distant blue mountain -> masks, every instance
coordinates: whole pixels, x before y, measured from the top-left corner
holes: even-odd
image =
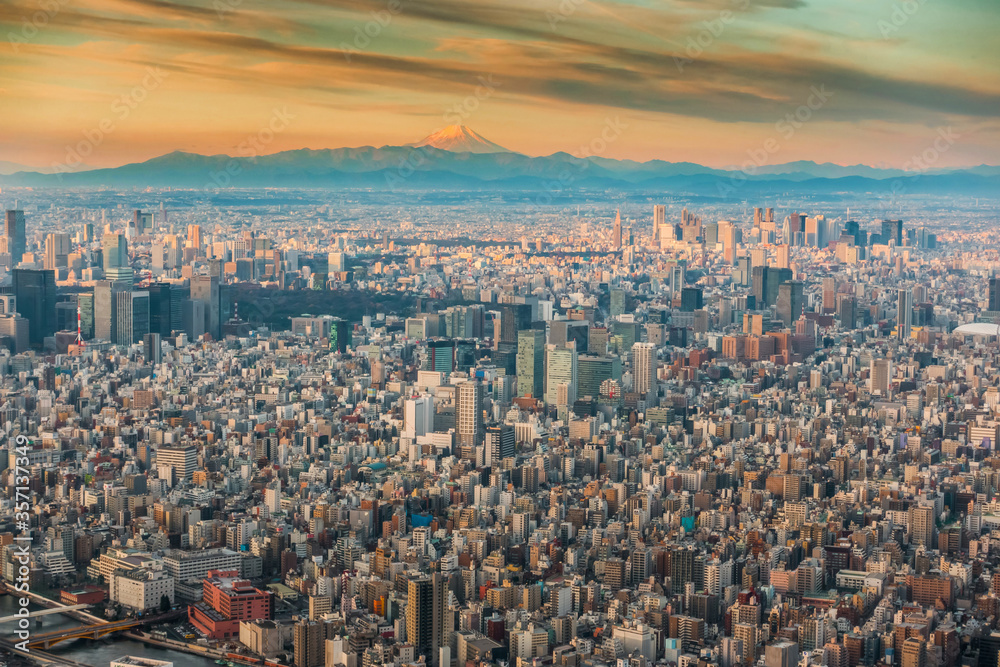
[[[427,145],[292,150],[258,157],[196,154],[178,151],[143,162],[111,168],[52,174],[22,171],[0,177],[0,185],[39,187],[169,187],[191,189],[258,188],[262,187],[344,189],[510,189],[533,190],[558,196],[581,188],[654,189],[681,194],[696,194],[741,200],[749,193],[870,193],[931,194],[951,193],[979,196],[1000,196],[1000,167],[984,165],[964,170],[930,172],[922,174],[859,165],[845,166],[804,161],[762,166],[748,176],[736,170],[715,169],[692,163],[674,163],[658,160],[642,162],[595,157],[580,158],[561,152],[547,156],[533,157],[507,151],[493,144],[489,152],[458,152]]]

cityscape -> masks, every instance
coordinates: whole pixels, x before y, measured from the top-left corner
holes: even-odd
[[[1000,84],[999,5],[985,1],[717,0],[509,0],[184,0],[13,0],[0,6],[2,115],[0,153],[0,667],[1000,667]]]

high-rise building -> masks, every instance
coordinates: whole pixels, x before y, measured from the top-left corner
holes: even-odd
[[[897,339],[906,340],[910,338],[912,330],[913,306],[913,295],[911,290],[907,288],[900,288],[897,293]]]
[[[926,663],[926,643],[922,640],[916,637],[909,637],[904,640],[902,647],[901,667],[925,667]]]
[[[173,295],[174,291],[181,292],[179,288],[169,283],[152,283],[147,286],[145,291],[149,293],[149,331],[158,334],[162,337],[169,337],[172,331],[181,327],[180,298],[174,300]],[[174,309],[177,305],[177,311],[175,316]]]
[[[333,318],[330,324],[330,350],[336,350],[341,353],[346,353],[348,347],[352,346],[352,327],[349,322],[340,318]]]
[[[220,339],[221,329],[221,304],[219,284],[218,278],[214,276],[200,275],[191,278],[190,288],[192,300],[200,301],[204,304],[205,322],[205,330],[216,340]]]
[[[653,237],[655,242],[660,242],[663,237],[663,229],[666,224],[666,205],[654,205],[653,209]]]
[[[116,345],[127,346],[144,341],[143,337],[149,332],[149,314],[150,310],[149,293],[145,291],[122,290],[115,293],[115,303],[113,315],[115,322],[112,340]]]
[[[324,625],[316,621],[303,619],[294,625],[293,639],[294,651],[294,661],[295,667],[320,667],[325,664],[325,640]]]
[[[908,511],[909,536],[911,544],[918,545],[923,545],[930,548],[938,543],[934,540],[935,524],[933,507],[920,505],[922,506],[911,506]]]
[[[460,445],[475,446],[481,443],[483,435],[483,384],[477,379],[459,384],[455,393],[456,399],[455,414],[458,440]]]
[[[148,333],[143,337],[144,353],[144,357],[148,363],[159,364],[162,360],[161,338],[159,333]]]
[[[407,584],[406,635],[407,642],[413,645],[418,655],[426,656],[428,664],[438,667],[448,667],[443,665],[439,666],[438,649],[446,644],[445,627],[448,591],[447,581],[438,573],[427,576],[410,579]]]
[[[618,250],[622,248],[622,227],[621,223],[620,210],[617,211],[612,236],[612,248]]]
[[[70,251],[70,238],[69,234],[63,233],[50,233],[46,235],[45,246],[45,251],[44,268],[47,270],[53,270],[67,266],[67,262]]]
[[[514,458],[516,451],[515,434],[513,426],[507,425],[486,427],[485,443],[486,465],[491,466],[495,472],[504,458]]]
[[[54,271],[44,270],[13,269],[12,274],[12,287],[16,302],[17,312],[29,322],[29,344],[33,347],[42,347],[45,336],[52,336],[56,329],[56,288]]]
[[[577,350],[573,347],[560,347],[552,345],[546,345],[546,361],[544,394],[545,402],[551,405],[558,405],[559,387],[565,384],[567,405],[572,405],[577,397]]]
[[[16,267],[21,261],[26,249],[26,237],[24,212],[21,210],[6,210],[5,235],[7,242],[8,253],[11,255],[11,266]]]
[[[156,451],[156,460],[157,464],[165,464],[172,468],[177,479],[190,479],[197,467],[198,452],[197,447],[191,445],[187,446],[160,447]]]
[[[450,339],[436,339],[427,342],[427,370],[449,374],[455,369],[455,342]]]
[[[187,247],[192,248],[196,257],[201,255],[202,242],[200,225],[194,224],[188,225],[187,232]]]
[[[656,374],[657,358],[655,345],[639,342],[632,346],[632,367],[634,391],[642,396],[647,395],[656,388]]]
[[[797,644],[789,641],[779,641],[771,645],[768,645],[765,649],[765,663],[766,667],[794,667],[798,664],[799,652]]]
[[[869,390],[874,393],[887,394],[890,385],[892,373],[891,366],[891,361],[887,359],[872,359],[870,365],[869,384],[870,382]]]
[[[541,400],[544,388],[545,358],[545,332],[540,330],[526,330],[518,332],[518,345],[516,362],[517,386],[518,396],[530,396]]]
[[[803,309],[803,283],[799,281],[789,281],[780,284],[778,288],[778,293],[776,306],[776,310],[778,317],[787,327],[791,327],[796,320],[802,315]]]
[[[733,634],[734,638],[742,642],[742,646],[741,665],[753,665],[757,659],[757,625],[746,623],[736,623],[733,629]]]
[[[118,233],[108,233],[103,236],[102,248],[103,258],[103,266],[106,279],[132,284],[133,274],[128,255],[128,247],[126,235]]]
[[[693,312],[702,308],[704,304],[703,297],[703,289],[695,287],[684,287],[681,291],[681,312]]]
[[[993,311],[1000,311],[1000,277],[991,277],[989,280],[988,303],[988,310]]]
[[[898,245],[902,245],[903,237],[903,220],[881,220],[881,244],[888,244],[892,242]]]
[[[590,355],[579,355],[577,362],[577,390],[578,398],[588,397],[599,397],[601,384],[608,380],[622,381],[622,365],[620,357],[613,355],[594,356]]]

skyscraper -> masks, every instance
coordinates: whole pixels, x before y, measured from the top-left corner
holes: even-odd
[[[576,400],[577,376],[577,352],[575,348],[562,348],[552,345],[546,345],[546,354],[545,386],[544,391],[545,402],[551,405],[558,405],[559,385],[567,385],[566,405],[571,405]]]
[[[347,349],[352,343],[352,328],[350,323],[340,318],[335,318],[331,321],[330,336],[330,350],[336,350],[341,353],[345,353]]]
[[[903,340],[907,340],[911,337],[913,312],[913,298],[912,291],[908,288],[899,288],[897,295],[897,338]]]
[[[7,239],[8,251],[11,256],[11,266],[16,267],[21,261],[26,249],[26,242],[25,221],[24,212],[20,210],[7,210],[6,214],[5,235]]]
[[[192,300],[200,301],[204,304],[205,322],[204,330],[217,340],[220,338],[221,325],[220,318],[221,307],[219,281],[215,276],[200,275],[191,277],[190,287]]]
[[[142,342],[145,335],[149,333],[149,318],[150,306],[149,293],[144,291],[120,290],[115,295],[115,306],[113,316],[115,320],[115,327],[112,339],[117,345],[126,346]]]
[[[109,280],[124,283],[131,285],[133,281],[133,271],[129,261],[127,240],[124,234],[117,233],[103,235],[102,249],[105,278]]]
[[[54,272],[50,270],[37,270],[16,269],[12,270],[12,287],[16,300],[17,312],[29,322],[29,344],[33,347],[42,347],[45,337],[53,335],[56,329],[56,289]]]
[[[162,337],[169,337],[173,329],[180,329],[180,313],[178,310],[176,323],[174,316],[173,309],[175,302],[173,298],[174,285],[167,283],[151,283],[146,289],[149,295],[149,331],[158,334]],[[179,298],[176,303],[180,305]]]
[[[325,643],[324,625],[316,621],[303,619],[295,624],[293,636],[294,644],[294,663],[296,667],[321,667],[325,662],[324,641]]]
[[[47,270],[54,270],[58,268],[67,266],[67,261],[70,250],[70,239],[69,234],[63,233],[50,233],[46,235],[45,246],[45,253],[44,268]]]
[[[187,232],[187,247],[192,248],[194,251],[195,256],[200,256],[202,243],[200,225],[195,224],[191,225],[188,225]]]
[[[803,309],[803,283],[798,281],[790,281],[779,284],[776,310],[778,316],[786,326],[791,327],[794,322],[802,315]]]
[[[663,238],[661,235],[666,224],[666,205],[654,205],[653,216],[653,227],[654,241],[658,243]]]
[[[516,362],[517,386],[518,396],[529,396],[540,399],[542,398],[544,384],[545,358],[545,332],[540,330],[526,330],[518,332],[518,346]]]
[[[656,347],[649,343],[638,342],[632,346],[632,366],[634,391],[644,397],[656,387]]]
[[[418,655],[426,656],[427,664],[438,666],[438,649],[445,644],[444,630],[448,591],[447,582],[441,575],[435,574],[408,580],[406,619],[406,641],[413,645]]]
[[[988,298],[988,310],[993,311],[1000,311],[1000,277],[992,277],[989,279]]]
[[[126,289],[122,284],[114,281],[106,280],[96,282],[94,289],[94,338],[114,343],[117,339],[117,293]]]
[[[515,434],[513,426],[504,424],[504,425],[486,427],[485,445],[486,449],[486,465],[493,467],[495,473],[503,459],[514,457],[516,453],[515,440]]]
[[[483,435],[483,384],[477,379],[459,384],[456,390],[456,408],[455,413],[458,439],[461,445],[475,446],[481,442]]]
[[[617,211],[612,236],[612,248],[618,250],[622,248],[622,230],[620,214],[620,210]]]

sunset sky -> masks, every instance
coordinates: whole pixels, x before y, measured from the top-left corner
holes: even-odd
[[[932,167],[1000,164],[1000,47],[1000,3],[995,0],[375,0],[2,0],[0,7],[4,52],[0,62],[0,160],[44,168],[66,159],[67,147],[84,145],[89,166],[113,166],[175,151],[236,154],[238,145],[272,125],[262,151],[410,143],[457,120],[506,148],[535,156],[560,151],[578,154],[616,117],[623,130],[603,151],[603,157],[696,162],[717,167],[739,165],[771,139],[770,164],[801,160],[900,167],[932,145],[940,129],[949,127],[960,137]],[[792,133],[775,125],[810,100],[813,88],[831,92]],[[288,123],[274,125],[275,113],[285,114]]]

